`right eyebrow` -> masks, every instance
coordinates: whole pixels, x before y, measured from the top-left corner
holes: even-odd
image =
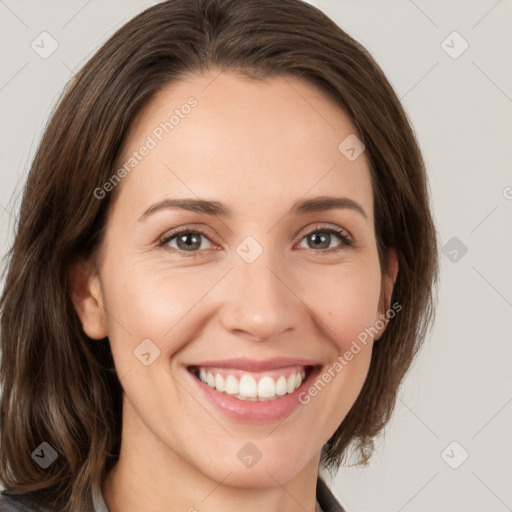
[[[231,210],[226,206],[219,202],[196,199],[180,199],[166,198],[152,205],[146,209],[139,219],[139,221],[143,221],[149,216],[157,211],[164,209],[183,209],[198,213],[203,213],[214,216],[221,216],[228,217],[232,216]]]

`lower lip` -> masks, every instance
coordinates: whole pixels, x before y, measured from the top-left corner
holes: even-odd
[[[315,367],[304,382],[293,393],[285,395],[276,399],[261,402],[257,401],[243,400],[237,399],[226,393],[220,392],[204,383],[197,377],[187,370],[187,372],[199,388],[206,396],[214,406],[233,419],[244,422],[253,423],[265,423],[280,420],[291,414],[294,410],[303,404],[299,401],[298,397],[304,390],[308,388],[315,376],[319,374],[321,369]]]

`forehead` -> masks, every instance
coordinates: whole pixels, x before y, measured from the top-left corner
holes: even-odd
[[[133,209],[140,209],[149,202],[167,195],[221,199],[227,201],[243,214],[244,206],[291,203],[302,197],[310,195],[346,195],[364,204],[369,215],[373,216],[369,165],[364,152],[352,162],[340,148],[342,141],[359,135],[348,115],[332,100],[313,86],[296,78],[280,76],[263,80],[250,78],[227,72],[212,71],[206,74],[189,76],[162,89],[146,106],[132,125],[121,160],[121,166],[144,146],[151,147],[121,182],[123,199],[130,202]]]

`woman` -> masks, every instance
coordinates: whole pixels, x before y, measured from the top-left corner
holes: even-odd
[[[369,53],[317,9],[298,0],[170,0],[147,9],[116,32],[74,78],[53,115],[42,140],[27,181],[1,303],[2,380],[0,477],[5,487],[0,510],[130,511],[227,510],[343,510],[319,474],[320,469],[336,471],[352,450],[362,465],[372,456],[373,440],[390,419],[398,388],[422,342],[433,317],[433,288],[437,274],[437,243],[429,206],[426,173],[414,134],[393,89]]]

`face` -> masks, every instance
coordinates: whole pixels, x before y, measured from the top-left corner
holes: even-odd
[[[284,483],[306,468],[317,468],[321,449],[354,404],[368,373],[373,340],[370,336],[354,350],[354,342],[366,328],[382,325],[380,295],[384,282],[377,253],[370,168],[364,151],[356,160],[348,159],[338,147],[349,135],[358,133],[346,114],[322,93],[297,79],[279,77],[256,82],[227,72],[190,77],[161,90],[134,123],[120,164],[128,163],[110,210],[98,273],[87,283],[90,296],[76,303],[85,332],[94,338],[109,337],[118,376],[124,389],[123,443],[136,442],[141,456],[158,464],[179,464],[216,481],[230,473],[231,485],[253,487],[268,485],[270,475]]]

